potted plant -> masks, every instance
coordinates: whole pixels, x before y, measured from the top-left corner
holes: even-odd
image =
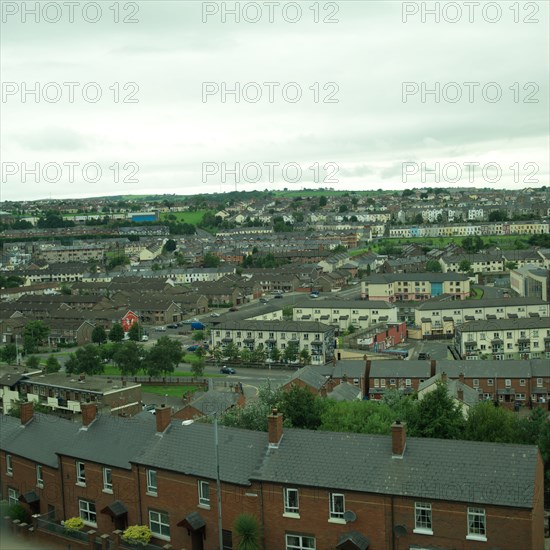
[[[63,522],[63,525],[66,531],[70,533],[73,532],[79,531],[84,527],[84,523],[82,519],[79,517],[73,517],[68,519]]]
[[[142,545],[144,546],[148,544],[152,536],[152,533],[148,526],[142,525],[134,525],[130,526],[123,532],[122,537],[124,540],[136,545]]]

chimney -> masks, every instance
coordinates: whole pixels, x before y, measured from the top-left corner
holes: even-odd
[[[155,409],[156,421],[156,429],[157,433],[161,433],[165,431],[170,424],[171,416],[171,408],[166,408],[164,404],[163,404]]]
[[[431,377],[435,376],[436,372],[436,362],[435,360],[431,360],[430,365],[430,377]]]
[[[397,421],[393,423],[391,427],[392,447],[392,458],[403,458],[404,453],[406,446],[406,424],[402,424],[398,419]]]
[[[278,447],[283,435],[283,416],[276,408],[272,409],[272,414],[268,416],[268,438],[269,446],[277,448]]]
[[[33,403],[31,402],[23,402],[25,403],[21,403],[20,410],[20,415],[21,425],[25,425],[32,420],[33,416]]]
[[[442,372],[441,375],[441,382],[445,384],[447,383],[447,374],[446,372]]]
[[[97,414],[97,408],[95,403],[81,403],[82,422],[84,427],[88,427],[96,418]]]
[[[464,384],[464,373],[460,373],[459,376],[459,382],[463,384]]]
[[[464,401],[464,391],[463,386],[457,386],[457,399],[460,401]]]
[[[325,398],[327,395],[327,388],[328,387],[324,386],[322,388],[321,386],[319,393],[320,397],[321,397]]]

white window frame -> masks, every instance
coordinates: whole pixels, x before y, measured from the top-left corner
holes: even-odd
[[[11,476],[13,476],[13,459],[11,454],[7,454],[6,457],[6,475]]]
[[[432,535],[433,533],[432,507],[431,503],[419,502],[415,502],[415,527],[413,531],[415,533]]]
[[[156,470],[151,469],[147,469],[146,473],[147,479],[147,494],[157,496],[158,486],[157,478],[157,474]]]
[[[79,499],[79,516],[85,524],[90,526],[97,527],[97,512],[95,502],[83,499]]]
[[[154,510],[149,510],[149,527],[151,531],[155,537],[163,540],[170,540],[170,528],[169,517],[168,513]],[[163,534],[163,528],[167,528],[168,534]],[[155,528],[154,526],[159,526]]]
[[[76,461],[76,484],[79,485],[85,486],[86,484],[85,463],[81,461]]]
[[[467,539],[472,540],[487,541],[486,533],[487,535],[486,514],[485,509],[472,507],[473,508],[468,507],[467,512]],[[479,526],[474,525],[479,521]]]
[[[36,464],[36,486],[40,488],[44,488],[43,471],[43,466],[40,464]]]
[[[284,506],[284,517],[290,517],[299,518],[299,493],[298,489],[294,488],[283,488]],[[291,495],[295,495],[295,504],[293,507],[291,500]]]
[[[205,508],[210,509],[210,485],[208,481],[204,480],[198,480],[198,496],[199,506]]]
[[[18,504],[19,504],[19,494],[17,490],[17,489],[12,488],[8,488],[8,504],[11,506]]]
[[[316,540],[314,536],[310,536],[294,534],[285,534],[285,550],[316,550]],[[291,544],[290,538],[298,539],[298,543],[292,542]],[[306,541],[310,541],[306,544]]]
[[[110,468],[104,467],[103,470],[103,492],[112,493],[113,493],[112,473],[112,469]]]
[[[341,493],[330,493],[329,498],[329,521],[339,523],[345,523],[344,517],[345,507],[345,495]],[[341,512],[339,509],[338,502],[342,501],[341,502]]]

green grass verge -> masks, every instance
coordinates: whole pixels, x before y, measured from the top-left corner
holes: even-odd
[[[119,369],[113,365],[105,365],[103,374],[111,376],[121,376],[120,368]],[[195,375],[190,371],[183,371],[179,370],[165,376],[176,377],[194,377]],[[203,377],[210,378],[222,377],[225,375],[219,374],[203,374]],[[139,372],[136,376],[143,376],[144,374],[143,372]]]
[[[484,293],[483,289],[477,288],[472,288],[471,291],[472,294],[473,292],[473,296],[469,296],[468,299],[477,300],[481,299],[483,297]]]
[[[142,386],[142,392],[156,394],[164,396],[165,395],[176,397],[181,397],[185,394],[189,392],[194,392],[200,389],[196,386],[152,386],[146,385],[148,386]]]

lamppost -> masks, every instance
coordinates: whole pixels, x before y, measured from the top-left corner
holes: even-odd
[[[216,470],[217,514],[218,530],[219,546],[219,550],[223,550],[223,541],[222,518],[221,490],[220,471],[219,447],[218,428],[218,423],[217,412],[213,412],[214,420],[214,434],[215,452]],[[187,426],[193,424],[195,420],[185,420],[181,422],[183,426]]]

